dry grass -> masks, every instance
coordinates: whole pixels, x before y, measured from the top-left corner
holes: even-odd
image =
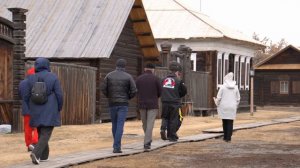
[[[61,155],[82,151],[95,150],[93,149],[109,148],[112,146],[111,123],[100,123],[102,124],[84,125],[76,126],[78,125],[64,126],[55,128],[50,141],[50,157],[55,157]],[[0,159],[1,167],[9,166],[15,164],[29,160],[29,154],[25,146],[23,133],[16,134],[0,134]],[[196,117],[186,116],[178,133],[179,136],[186,136],[196,134],[200,134],[204,129],[221,127],[220,119],[216,117]],[[295,116],[300,116],[299,112],[269,111],[260,110],[250,117],[249,113],[243,113],[239,114],[234,124],[251,123],[261,121],[267,121],[278,118],[285,118]],[[138,120],[126,121],[124,131],[123,144],[138,142],[142,143],[143,139],[142,123]],[[160,120],[156,120],[153,133],[154,139],[159,139]],[[137,134],[137,136],[127,136],[127,134]]]

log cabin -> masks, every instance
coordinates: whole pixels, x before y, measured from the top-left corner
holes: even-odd
[[[282,106],[300,106],[300,48],[290,45],[281,50],[275,54],[267,58],[255,65],[254,90],[254,101],[256,105],[263,106],[273,105]]]
[[[83,124],[98,123],[110,119],[107,108],[108,108],[107,100],[100,91],[101,82],[107,73],[115,69],[115,61],[119,58],[123,58],[127,60],[127,64],[126,71],[136,78],[142,71],[144,61],[158,61],[160,54],[157,47],[141,0],[62,0],[27,0],[23,1],[13,0],[9,1],[0,1],[0,15],[9,20],[12,20],[12,14],[6,10],[12,7],[24,8],[28,10],[27,14],[21,17],[23,27],[26,28],[26,37],[22,42],[24,45],[22,54],[17,54],[16,60],[20,61],[19,67],[7,67],[12,76],[17,77],[14,82],[6,80],[7,84],[10,88],[16,88],[20,80],[24,78],[24,73],[27,68],[31,66],[35,58],[40,57],[48,58],[51,62],[52,71],[57,74],[61,81],[64,94],[64,106],[62,112],[62,120],[63,124]],[[137,116],[136,99],[130,101],[128,118],[133,118]],[[16,113],[20,114],[20,107],[15,105]],[[17,93],[13,100],[19,100]],[[25,30],[22,32],[25,37]]]

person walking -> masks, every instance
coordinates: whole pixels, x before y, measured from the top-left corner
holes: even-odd
[[[118,59],[116,62],[116,68],[113,72],[108,73],[104,79],[103,84],[101,90],[104,95],[108,98],[109,105],[109,109],[112,123],[112,133],[114,141],[113,144],[113,153],[122,153],[121,146],[121,141],[123,133],[124,126],[128,109],[128,101],[134,97],[137,91],[137,89],[134,80],[131,75],[125,72],[126,60],[122,59]]]
[[[19,94],[22,100],[22,112],[23,118],[24,132],[25,142],[27,149],[28,152],[33,150],[36,145],[38,142],[38,132],[36,128],[32,128],[30,125],[30,112],[28,107],[24,100],[24,90],[23,88],[27,86],[28,81],[27,77],[34,74],[35,72],[34,68],[30,68],[29,70],[28,68],[26,75],[27,75],[25,79],[20,82],[19,87]]]
[[[31,115],[30,124],[31,127],[36,127],[38,131],[39,138],[37,144],[30,155],[33,164],[38,164],[42,161],[47,161],[49,156],[49,141],[54,128],[61,125],[60,112],[62,110],[63,102],[63,95],[60,83],[56,75],[50,72],[50,63],[48,59],[44,58],[37,58],[34,64],[35,70],[35,74],[28,77],[28,83],[24,90],[24,100],[28,107]],[[45,88],[43,95],[43,102],[37,102],[36,94],[36,90],[40,90],[41,88]],[[39,81],[43,85],[44,86],[40,88],[36,87]]]
[[[151,63],[148,63],[144,69],[144,73],[137,78],[136,83],[137,88],[138,92],[137,91],[138,105],[139,109],[143,126],[143,130],[145,135],[144,140],[144,149],[146,150],[151,149],[152,136],[153,128],[158,111],[158,100],[161,94],[161,86],[159,78],[154,75],[155,66]]]
[[[222,120],[223,129],[224,135],[223,140],[230,143],[231,139],[233,130],[233,123],[236,117],[236,113],[240,100],[240,93],[235,81],[233,79],[234,74],[231,72],[224,77],[224,81],[222,86],[220,86],[216,99],[214,96],[215,103],[217,106],[218,115]]]
[[[186,95],[187,91],[187,89],[183,82],[180,78],[180,73],[182,70],[182,68],[180,64],[174,61],[170,63],[169,68],[170,72],[162,81],[162,94],[161,98],[162,104],[162,112],[161,119],[162,117],[161,129],[160,133],[163,140],[176,141],[178,140],[177,132],[179,128],[180,122],[179,116],[179,112],[181,105],[181,98]],[[166,134],[166,129],[167,131],[167,137]]]

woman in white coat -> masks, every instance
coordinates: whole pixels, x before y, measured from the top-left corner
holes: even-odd
[[[233,79],[233,73],[231,72],[224,77],[224,82],[223,84],[220,88],[217,95],[217,98],[214,98],[217,106],[218,116],[222,119],[224,136],[223,140],[230,143],[231,139],[233,128],[233,121],[235,120],[236,116],[237,107],[238,107],[240,100],[240,93],[235,81]]]

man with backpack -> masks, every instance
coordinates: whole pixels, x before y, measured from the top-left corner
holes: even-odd
[[[28,105],[30,112],[31,117],[30,124],[31,127],[36,127],[39,135],[39,139],[37,144],[32,152],[30,156],[34,164],[39,164],[40,161],[44,161],[48,160],[49,154],[49,146],[48,142],[51,136],[54,127],[61,125],[60,112],[62,110],[63,100],[63,95],[60,83],[56,75],[50,72],[50,63],[48,59],[44,58],[37,58],[34,65],[35,69],[35,74],[28,77],[28,83],[24,88],[24,102]]]

